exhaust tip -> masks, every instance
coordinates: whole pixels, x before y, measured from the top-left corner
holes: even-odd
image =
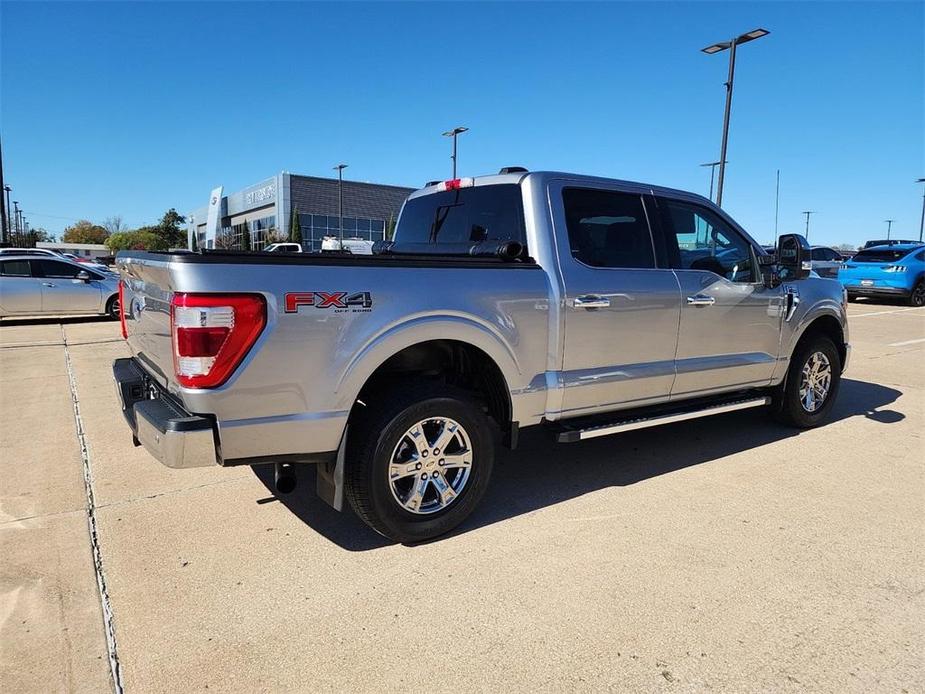
[[[276,491],[281,494],[288,494],[293,492],[297,485],[297,479],[294,468],[291,464],[283,463],[276,463],[274,471],[274,482]]]

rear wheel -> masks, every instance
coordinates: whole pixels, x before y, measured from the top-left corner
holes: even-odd
[[[423,384],[371,399],[369,406],[353,423],[348,450],[349,456],[346,473],[346,495],[356,513],[374,530],[397,542],[413,542],[431,539],[450,531],[469,516],[484,495],[492,470],[496,437],[495,425],[468,393],[444,386]]]
[[[920,307],[925,306],[925,279],[920,279],[916,284],[913,289],[908,300],[910,305],[914,307]]]
[[[775,417],[783,423],[801,428],[813,428],[825,422],[833,408],[840,384],[842,366],[840,356],[833,342],[825,336],[819,335],[810,337],[799,344],[792,357],[785,382],[774,395],[772,407]]]
[[[112,320],[120,320],[121,316],[121,305],[117,295],[110,298],[107,303],[106,309],[106,313]]]

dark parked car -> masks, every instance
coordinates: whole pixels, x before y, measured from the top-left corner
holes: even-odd
[[[865,249],[877,246],[908,245],[907,244],[913,245],[922,243],[918,241],[895,239],[890,240],[888,239],[881,239],[877,240],[870,240],[866,242],[863,248]]]

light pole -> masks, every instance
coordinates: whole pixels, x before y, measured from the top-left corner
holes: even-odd
[[[11,236],[11,243],[15,235],[18,239],[20,214],[19,205],[19,201],[13,201],[14,210],[13,217],[13,230]]]
[[[815,213],[815,211],[803,211],[802,214],[806,215],[805,230],[805,237],[808,242],[809,236],[809,227],[810,215]]]
[[[5,207],[3,211],[4,217],[3,225],[4,233],[4,238],[1,240],[9,242],[11,239],[11,220],[10,193],[12,189],[10,185],[4,185],[3,190],[5,194]]]
[[[921,242],[923,239],[923,231],[925,231],[925,188],[923,188],[923,204],[920,225],[919,241]],[[920,178],[915,182],[920,183],[925,183],[925,178]]]
[[[778,235],[778,225],[779,209],[780,177],[780,169],[777,169],[776,180],[775,214],[775,233],[774,237],[776,242]]]
[[[0,243],[8,241],[8,216],[9,202],[8,198],[10,187],[4,184],[2,161],[2,151],[0,151],[0,190],[0,218]],[[2,191],[7,191],[5,197]]]
[[[723,130],[720,157],[716,204],[721,208],[727,148],[729,123],[733,88],[736,48],[739,45],[769,35],[769,31],[762,28],[758,28],[725,42],[717,43],[702,49],[704,53],[711,55],[729,49],[730,53],[728,75],[726,85],[726,98],[724,114]]]
[[[709,198],[712,202],[713,196],[714,176],[716,167],[721,163],[717,161],[715,162],[704,163],[699,166],[704,167],[711,167],[711,172],[710,187]]]
[[[452,143],[453,141],[451,160],[452,158],[452,178],[454,181],[457,177],[457,138],[459,134],[468,131],[468,128],[463,126],[458,126],[451,130],[442,133],[443,136],[452,137]]]
[[[890,239],[891,233],[891,229],[892,223],[896,220],[890,219],[884,220],[887,225],[888,225],[887,237],[887,241],[891,240]]]
[[[338,171],[338,193],[339,215],[339,246],[341,251],[343,251],[343,206],[342,183],[342,171],[349,165],[341,163],[332,168]]]

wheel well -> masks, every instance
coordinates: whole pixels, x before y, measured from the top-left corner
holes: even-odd
[[[440,381],[472,392],[482,401],[489,415],[496,421],[503,432],[509,430],[511,423],[511,409],[510,394],[504,377],[496,363],[482,350],[469,344],[453,340],[433,340],[406,347],[385,361],[369,378],[357,398],[364,403],[375,400],[376,391],[391,387],[401,387],[401,382],[410,377]],[[352,417],[358,404],[353,405]]]
[[[111,306],[113,301],[118,299],[118,293],[115,293],[111,295],[111,296],[107,298],[105,306],[106,306],[107,312]]]
[[[798,347],[807,340],[819,335],[823,335],[827,337],[834,343],[839,355],[842,366],[845,362],[847,348],[845,342],[843,329],[839,321],[834,317],[830,315],[826,315],[815,319],[806,329],[803,333],[794,349]]]

